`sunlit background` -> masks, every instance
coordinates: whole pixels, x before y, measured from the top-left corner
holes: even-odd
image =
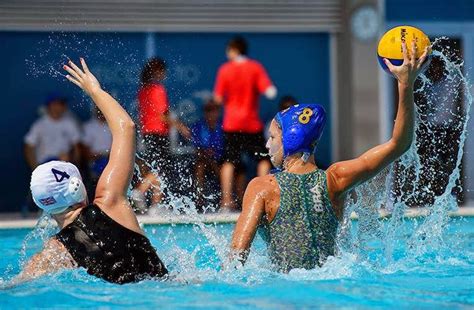
[[[302,102],[314,102],[322,104],[330,115],[328,126],[318,147],[317,162],[323,168],[336,161],[354,157],[390,137],[396,105],[395,80],[380,69],[376,57],[377,42],[383,32],[394,26],[408,24],[422,29],[432,40],[445,35],[445,46],[451,46],[453,53],[464,60],[463,72],[468,75],[474,65],[474,2],[469,0],[433,1],[412,0],[348,1],[325,0],[303,1],[207,1],[145,1],[103,0],[99,1],[3,0],[0,4],[0,69],[0,89],[3,111],[0,116],[0,172],[0,212],[21,212],[28,192],[30,171],[23,157],[24,136],[40,112],[49,93],[59,93],[68,100],[69,109],[82,122],[90,117],[91,103],[65,80],[60,68],[65,61],[85,57],[103,85],[136,118],[140,67],[152,56],[161,56],[168,63],[168,76],[165,82],[173,111],[189,125],[201,116],[202,104],[213,88],[218,67],[225,61],[225,47],[228,40],[238,33],[249,42],[249,56],[262,62],[278,89],[278,98],[274,100],[261,99],[260,116],[267,122],[277,111],[278,99],[285,95],[292,95]],[[474,136],[467,135],[460,187],[457,191],[458,199],[464,205],[474,198]],[[173,149],[175,158],[190,158],[178,140]],[[454,96],[458,105],[464,105],[464,96]]]

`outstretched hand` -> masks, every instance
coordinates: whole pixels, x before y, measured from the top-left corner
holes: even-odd
[[[68,65],[64,65],[63,67],[69,74],[65,77],[73,83],[78,86],[83,90],[90,96],[97,92],[101,90],[101,87],[96,77],[90,72],[86,63],[83,58],[80,58],[82,69],[75,64],[71,61],[68,62]]]
[[[398,66],[393,65],[388,59],[384,58],[384,62],[387,66],[390,71],[397,79],[401,83],[410,86],[412,86],[418,75],[424,68],[426,66],[427,66],[431,60],[425,61],[431,51],[431,46],[426,47],[421,57],[417,61],[416,56],[417,47],[413,39],[410,53],[408,53],[406,43],[402,41],[402,45],[403,55],[404,61],[402,65]]]

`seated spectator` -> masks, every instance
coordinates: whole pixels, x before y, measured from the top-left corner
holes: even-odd
[[[193,143],[197,151],[195,173],[198,192],[198,200],[197,205],[202,208],[205,204],[203,195],[206,185],[206,174],[210,173],[216,177],[220,175],[220,170],[224,149],[224,137],[222,127],[219,121],[220,113],[220,106],[210,99],[204,106],[204,119],[196,123],[191,130]]]
[[[25,159],[29,167],[32,171],[40,164],[53,160],[59,160],[75,162],[79,162],[79,150],[80,130],[74,118],[68,113],[66,99],[54,93],[50,93],[46,99],[44,113],[39,119],[35,121],[24,138],[24,153]],[[30,210],[37,210],[29,193],[21,207],[22,217],[27,217]]]
[[[97,181],[108,162],[109,154],[112,143],[112,135],[103,114],[99,110],[95,109],[90,120],[84,124],[82,142],[84,149],[84,158],[86,161],[93,184]],[[95,189],[95,186],[91,187]]]
[[[81,136],[79,128],[72,118],[66,116],[67,108],[66,99],[56,94],[50,94],[46,101],[46,113],[33,124],[24,139],[25,145],[24,149],[26,161],[31,169],[35,169],[38,165],[53,160],[60,160],[64,161],[77,162],[79,158],[79,141]]]

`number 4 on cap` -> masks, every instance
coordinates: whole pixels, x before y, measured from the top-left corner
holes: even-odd
[[[53,168],[51,170],[57,182],[60,182],[64,180],[64,178],[69,179],[70,176],[64,171],[60,171]]]

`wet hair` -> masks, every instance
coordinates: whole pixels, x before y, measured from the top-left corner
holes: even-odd
[[[152,57],[154,58],[149,59],[147,63],[144,66],[141,73],[141,83],[145,85],[150,83],[153,81],[155,73],[158,72],[165,72],[166,68],[166,65],[164,60],[160,58],[156,57]]]
[[[228,42],[227,47],[228,48],[236,49],[241,55],[247,55],[248,50],[248,46],[247,42],[244,38],[240,36],[237,36],[233,38]]]
[[[279,111],[282,111],[292,106],[297,104],[297,99],[292,96],[288,95],[284,95],[280,100],[279,105]]]

